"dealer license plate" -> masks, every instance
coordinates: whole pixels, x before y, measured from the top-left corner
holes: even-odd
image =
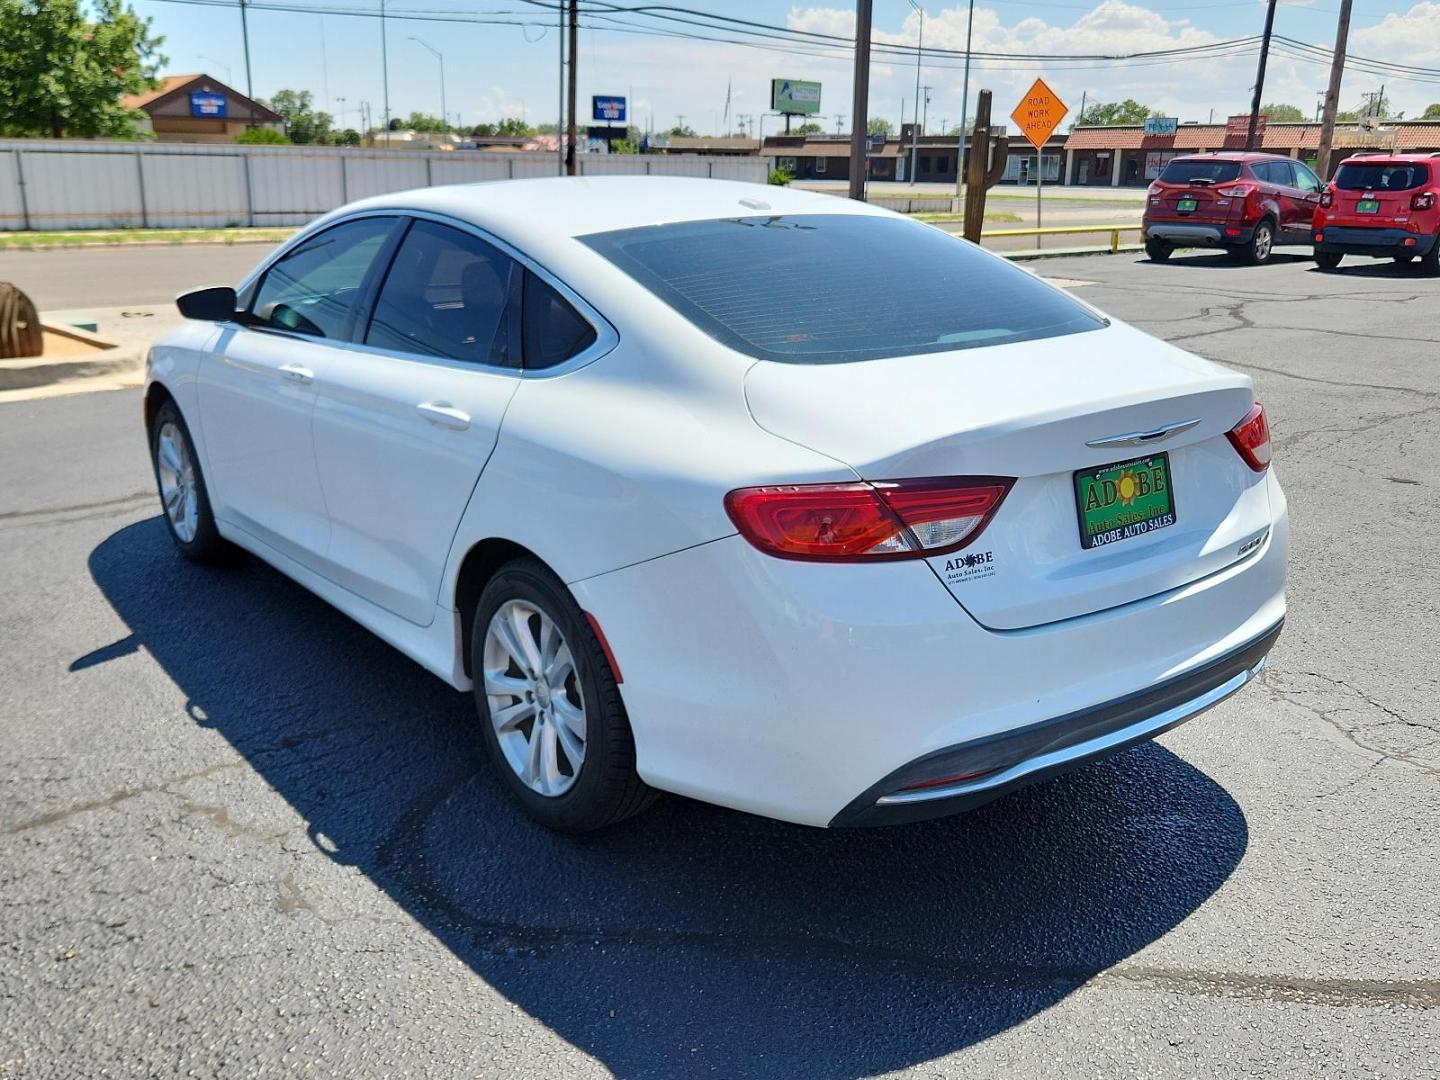
[[[1359,200],[1356,205],[1356,212],[1360,214],[1378,214],[1380,207],[1379,200]]]
[[[1161,453],[1073,473],[1082,548],[1089,549],[1136,537],[1174,524],[1176,519],[1167,453]]]
[[[1177,210],[1183,213],[1192,212],[1198,207],[1198,202],[1196,198],[1192,196],[1187,196],[1179,199],[1177,205]]]

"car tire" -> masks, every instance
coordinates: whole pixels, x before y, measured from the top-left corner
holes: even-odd
[[[644,810],[657,796],[636,773],[634,739],[609,658],[590,623],[561,581],[540,562],[526,557],[502,566],[482,591],[472,626],[470,644],[476,706],[485,748],[506,787],[533,819],[554,831],[583,834],[613,825]]]
[[[1440,276],[1440,236],[1437,236],[1429,251],[1420,258],[1421,271],[1428,276]]]
[[[1275,238],[1275,227],[1269,219],[1262,219],[1256,226],[1249,241],[1238,248],[1238,256],[1248,265],[1262,265],[1269,261],[1274,248]]]
[[[173,542],[182,556],[195,563],[213,563],[231,556],[234,550],[220,535],[215,522],[201,465],[187,425],[174,401],[166,401],[156,410],[150,426],[149,437],[152,464],[162,504],[162,517]]]
[[[1145,243],[1145,250],[1149,260],[1157,262],[1163,262],[1169,259],[1174,250],[1174,245],[1162,239],[1147,239]]]
[[[1314,259],[1318,267],[1323,270],[1335,270],[1339,265],[1343,256],[1339,253],[1329,252],[1317,252],[1314,253]]]

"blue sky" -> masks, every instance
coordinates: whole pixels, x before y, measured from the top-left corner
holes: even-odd
[[[447,111],[468,123],[522,114],[533,123],[554,119],[557,111],[557,33],[544,9],[513,0],[386,0],[390,13],[453,12],[538,25],[474,25],[395,18],[387,20],[391,115],[440,111],[440,81],[437,61],[411,35],[445,53]],[[636,34],[620,28],[581,34],[580,91],[583,111],[592,92],[630,96],[632,121],[667,128],[680,117],[704,134],[719,130],[729,80],[734,114],[766,112],[770,77],[819,79],[826,126],[833,129],[838,113],[847,128],[851,94],[849,62],[837,57],[796,54],[771,41],[768,49]],[[1265,10],[1260,0],[999,2],[978,0],[975,17],[975,49],[1010,52],[1133,52],[1226,40],[1260,32]],[[382,100],[379,19],[252,10],[249,14],[254,87],[260,97],[282,88],[307,89],[349,126],[359,126],[359,105],[368,100],[378,124]],[[1073,67],[1038,62],[972,69],[971,96],[982,85],[995,91],[997,111],[1004,113],[1039,73],[1073,109],[1085,94],[1108,101],[1131,96],[1188,121],[1247,110],[1256,61],[1252,55],[1150,65],[1112,64]],[[132,1],[165,37],[169,72],[205,71],[245,90],[239,10],[150,0]],[[1351,52],[1406,64],[1440,68],[1440,0],[1355,0]],[[765,0],[668,0],[682,6],[823,32],[853,35],[853,4],[784,4]],[[1313,112],[1328,67],[1275,55],[1267,79],[1266,100],[1283,100]],[[1333,40],[1339,0],[1281,0],[1275,32],[1327,47]],[[870,112],[897,120],[914,107],[914,61],[874,65]],[[922,81],[930,86],[929,127],[960,120],[962,81],[958,61],[936,58],[922,69]],[[875,0],[876,39],[914,44],[920,19],[906,0]],[[964,49],[966,7],[926,4],[926,45]],[[1414,116],[1440,97],[1440,83],[1401,82],[1385,79],[1393,107]],[[1380,85],[1382,77],[1350,72],[1341,95],[1346,106]],[[317,0],[316,5],[379,10],[379,0]]]

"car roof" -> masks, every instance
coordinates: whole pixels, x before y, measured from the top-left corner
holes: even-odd
[[[1251,151],[1216,151],[1211,152],[1176,155],[1171,161],[1218,160],[1243,162],[1265,160],[1290,160],[1286,155],[1271,153]]]
[[[648,225],[721,218],[817,213],[880,214],[885,213],[844,197],[772,185],[674,176],[603,176],[595,177],[558,177],[482,182],[424,188],[378,196],[346,205],[340,213],[380,209],[405,209],[437,213],[471,223],[521,245],[531,237],[574,237]]]
[[[1440,157],[1440,153],[1422,152],[1424,153],[1377,153],[1355,154],[1342,160],[1340,164],[1352,162],[1377,163],[1390,161],[1410,163],[1421,163],[1437,161]]]

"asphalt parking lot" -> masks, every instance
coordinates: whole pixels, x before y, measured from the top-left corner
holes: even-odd
[[[1209,255],[1181,255],[1161,266],[1127,255],[1029,263],[1117,317],[1251,374],[1270,415],[1292,517],[1290,618],[1262,681],[1155,743],[953,819],[879,831],[819,832],[671,799],[614,832],[579,840],[546,834],[520,817],[482,763],[471,703],[275,572],[251,560],[221,570],[192,568],[174,554],[157,514],[135,390],[0,405],[0,1076],[38,1077],[251,1074],[628,1077],[1440,1077],[1440,676],[1435,668],[1440,627],[1440,282],[1376,262],[1325,275],[1297,256],[1252,269]],[[195,280],[227,280],[229,249]],[[125,252],[105,263],[124,280]]]

